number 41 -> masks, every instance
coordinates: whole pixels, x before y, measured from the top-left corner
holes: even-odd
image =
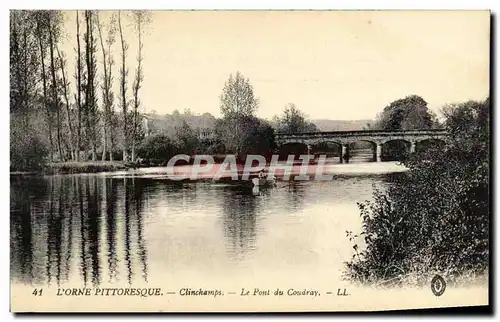
[[[43,289],[36,289],[36,287],[32,293],[32,295],[37,296],[41,296],[42,294]]]

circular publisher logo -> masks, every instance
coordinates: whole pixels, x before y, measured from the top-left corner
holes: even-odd
[[[446,283],[443,277],[439,276],[441,275],[435,275],[431,282],[431,289],[432,291],[435,296],[441,296],[444,292],[446,288]]]

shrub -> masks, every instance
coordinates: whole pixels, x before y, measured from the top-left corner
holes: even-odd
[[[429,273],[439,272],[449,278],[470,274],[481,274],[488,268],[489,248],[489,99],[484,102],[468,102],[445,109],[447,129],[451,135],[445,146],[432,147],[409,156],[403,161],[410,170],[392,180],[392,184],[384,191],[375,190],[373,201],[358,204],[362,218],[362,231],[359,236],[347,231],[348,237],[355,243],[354,247],[356,251],[351,261],[347,263],[346,273],[348,278],[366,283],[380,283],[384,281],[412,281],[417,283],[424,280]],[[363,248],[357,243],[364,243]]]
[[[175,145],[170,138],[165,135],[161,134],[156,135],[148,136],[140,145],[137,150],[137,155],[147,160],[164,160],[168,161],[171,157],[177,153],[177,149]]]
[[[11,115],[10,148],[10,167],[11,171],[34,171],[42,169],[46,163],[49,155],[49,150],[47,145],[44,140],[40,137],[39,133],[32,128],[26,120]]]

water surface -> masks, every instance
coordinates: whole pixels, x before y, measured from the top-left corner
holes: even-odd
[[[337,170],[333,181],[291,182],[280,182],[276,188],[256,191],[247,183],[194,182],[190,183],[172,182],[159,175],[88,174],[39,177],[11,177],[11,282],[36,285],[99,285],[151,283],[201,278],[217,280],[226,279],[255,280],[272,276],[295,279],[301,275],[320,280],[324,277],[340,279],[344,262],[352,256],[352,246],[345,234],[345,230],[360,231],[361,221],[356,203],[371,199],[374,184],[382,188],[387,182],[388,174],[355,174],[353,165],[342,174]]]

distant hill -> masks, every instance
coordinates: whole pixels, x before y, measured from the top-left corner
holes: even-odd
[[[217,119],[209,113],[206,113],[199,115],[181,113],[173,111],[175,113],[162,115],[154,114],[145,114],[149,121],[148,126],[150,131],[157,133],[162,133],[169,136],[174,137],[176,132],[176,127],[180,126],[185,122],[194,130],[198,132],[199,131],[207,129],[213,129]]]
[[[201,115],[197,115],[189,113],[188,114],[176,112],[162,115],[154,114],[144,114],[149,120],[149,127],[153,132],[162,133],[169,135],[174,135],[176,127],[181,125],[184,120],[194,131],[204,129],[213,129],[217,119],[209,113],[205,113]],[[320,131],[353,131],[366,129],[367,123],[373,123],[373,120],[341,120],[319,119],[308,120],[317,126]]]
[[[350,131],[361,130],[366,129],[367,123],[374,123],[374,121],[366,119],[367,120],[340,120],[318,119],[314,119],[309,121],[313,123],[322,131]]]

